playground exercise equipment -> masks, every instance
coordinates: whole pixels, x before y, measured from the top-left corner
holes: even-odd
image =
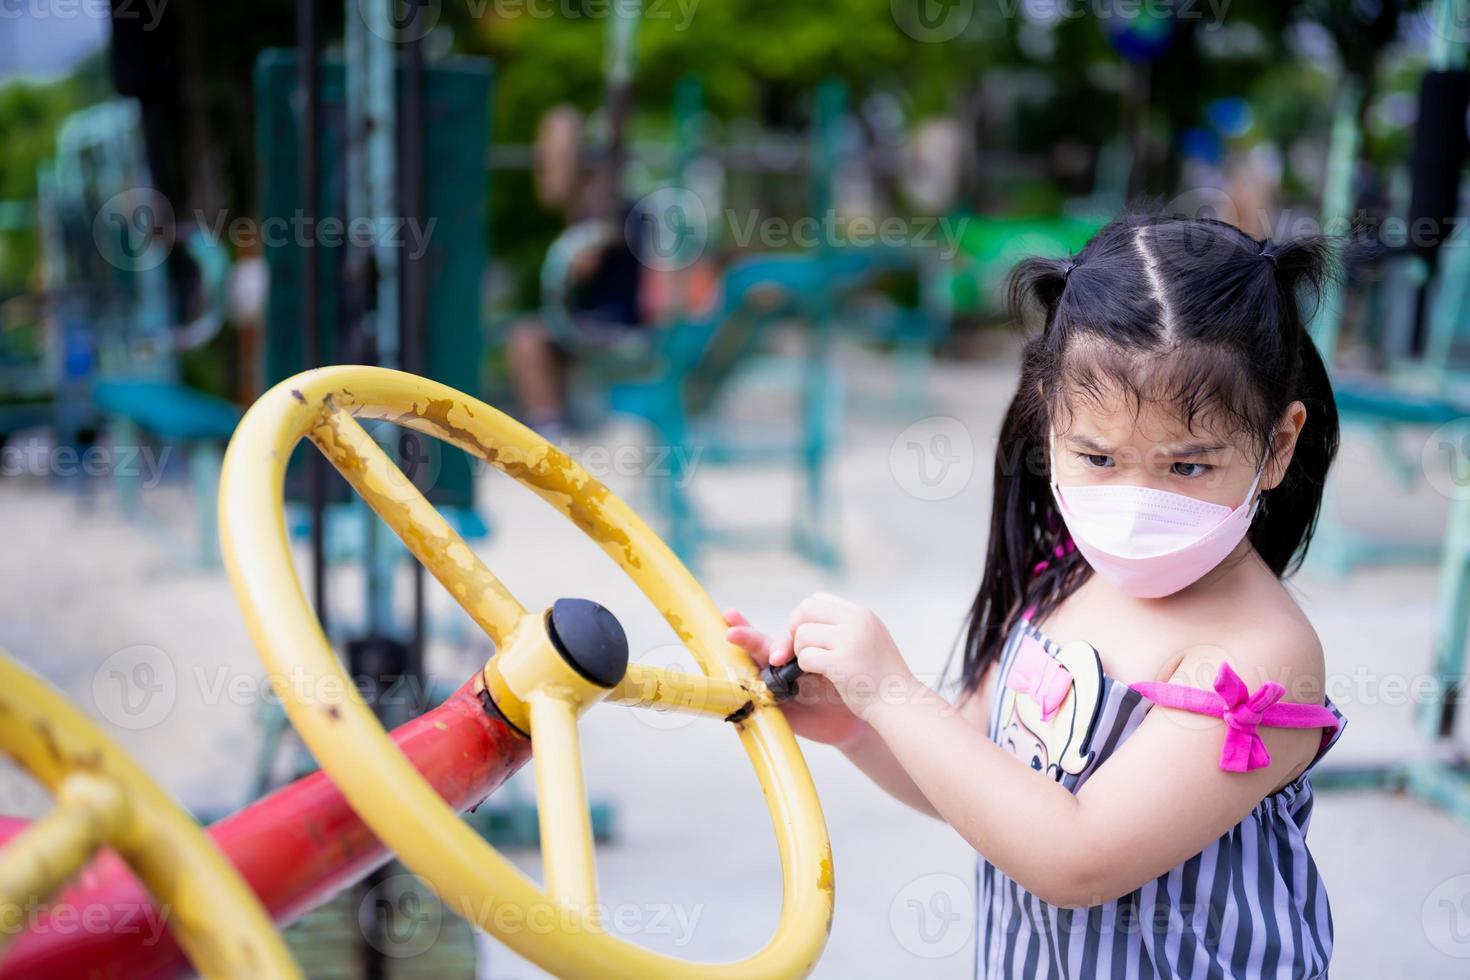
[[[359,230],[357,239],[313,240],[314,231],[268,239],[264,252],[272,283],[267,312],[266,377],[272,384],[318,362],[370,359],[390,364],[422,360],[422,374],[465,389],[477,389],[483,340],[479,327],[479,283],[486,256],[486,183],[482,155],[488,136],[492,69],[484,59],[449,58],[423,70],[424,111],[433,122],[420,133],[422,170],[412,182],[422,190],[421,214],[410,217],[380,201],[367,200],[359,185],[393,184],[393,172],[366,177],[373,151],[347,135],[367,126],[353,125],[353,113],[364,112],[352,94],[373,73],[359,63],[328,56],[318,69],[321,122],[314,140],[306,138],[297,104],[300,55],[294,51],[268,50],[260,55],[255,74],[263,220],[287,220],[302,211],[306,199],[301,174],[304,145],[312,143],[319,158],[316,194],[320,206],[309,220],[319,225],[332,219]],[[451,450],[424,461],[434,472],[429,494],[470,537],[487,531],[474,509],[471,462],[464,454]],[[401,286],[384,295],[382,277],[390,262],[418,266],[424,308],[410,336],[400,337],[412,319],[399,312]],[[301,329],[299,316],[310,269],[315,273],[316,314],[309,331]],[[290,499],[304,503],[306,489],[294,466]],[[404,68],[393,76],[406,86]],[[345,488],[333,498],[347,500]]]
[[[864,292],[884,275],[922,273],[912,252],[895,248],[839,247],[825,238],[802,252],[754,253],[737,257],[725,269],[709,312],[689,310],[688,289],[676,284],[677,307],[667,322],[636,331],[608,330],[578,322],[568,303],[578,258],[624,234],[644,261],[680,280],[714,249],[715,228],[709,203],[699,200],[688,171],[701,152],[699,87],[686,79],[676,97],[676,170],[672,183],[639,202],[620,228],[603,218],[573,225],[553,243],[542,269],[542,318],[557,341],[575,352],[611,410],[641,419],[676,461],[660,479],[656,503],[665,518],[670,543],[685,562],[695,562],[704,545],[760,543],[762,536],[748,527],[733,533],[710,522],[693,507],[685,463],[696,456],[704,464],[792,459],[800,469],[800,486],[795,515],[784,535],[800,554],[827,566],[838,561],[825,468],[842,419],[842,386],[831,353],[838,331],[892,344],[905,352],[934,345],[937,321],[924,310],[870,301]],[[720,397],[739,373],[749,372],[775,325],[799,323],[802,353],[787,374],[800,406],[793,439],[742,440],[720,416]],[[816,90],[808,176],[811,214],[829,215],[840,161],[845,92],[840,84],[828,81]]]
[[[272,284],[266,316],[266,378],[271,383],[319,363],[361,360],[408,368],[464,389],[477,389],[483,340],[479,327],[479,284],[486,253],[486,187],[480,152],[488,139],[492,68],[484,59],[455,58],[420,69],[421,113],[434,123],[400,139],[400,153],[379,146],[384,129],[392,130],[393,79],[407,105],[410,71],[375,52],[383,43],[355,13],[345,22],[369,39],[351,38],[347,60],[327,56],[314,72],[319,123],[309,136],[299,104],[301,52],[267,49],[257,61],[255,76],[263,222],[305,215],[303,233],[267,238],[264,253]],[[361,561],[368,571],[368,633],[415,633],[420,626],[392,622],[392,573],[408,554],[374,528],[370,516],[339,481],[324,487],[318,502],[305,459],[292,467],[293,534],[321,537],[320,575],[330,560]],[[418,442],[405,449],[415,457],[414,476],[466,537],[483,538],[489,529],[476,510],[470,460],[460,452]],[[418,209],[411,216],[390,190],[418,188]],[[303,169],[309,149],[314,159],[314,205],[309,208]],[[358,234],[330,240],[316,232],[334,220]],[[418,173],[399,176],[410,144],[418,146]],[[333,633],[346,637],[354,628],[332,616]],[[301,328],[308,290],[313,304],[308,331]],[[386,94],[380,74],[392,75]]]
[[[724,639],[726,621],[686,568],[632,511],[560,450],[488,405],[431,380],[381,368],[343,366],[307,371],[272,388],[246,413],[226,454],[220,494],[225,562],[252,638],[273,677],[279,678],[289,717],[324,767],[217,824],[210,833],[273,917],[289,922],[383,862],[387,845],[451,907],[548,971],[564,976],[738,978],[804,976],[812,970],[827,938],[834,905],[830,843],[811,779],[775,696],[746,655]],[[638,947],[612,934],[598,915],[593,841],[578,754],[578,717],[601,701],[708,715],[732,725],[753,764],[770,812],[783,874],[781,918],[769,943],[747,960],[718,964],[693,963]],[[388,734],[362,699],[329,644],[294,572],[284,515],[284,484],[290,452],[303,437],[309,438],[496,644],[497,654],[443,704]],[[527,612],[370,437],[358,419],[390,422],[451,443],[521,481],[595,540],[656,606],[702,668],[693,675],[630,664],[623,630],[609,611],[586,599],[563,598],[545,612]],[[120,928],[121,909],[148,900],[120,864],[95,865],[51,910],[98,909],[93,928],[81,934],[39,928],[16,939],[4,964],[7,977],[80,977],[106,966],[109,977],[165,976],[183,965],[174,937],[150,943],[143,932]],[[532,882],[456,816],[499,786],[535,752],[545,884]],[[7,712],[0,738],[44,758],[47,744]],[[36,705],[70,744],[72,726],[53,705]],[[186,890],[176,913],[186,918],[202,913]],[[0,838],[27,839],[20,825],[0,822]]]
[[[1410,287],[1426,286],[1423,323],[1410,312],[1410,352],[1423,351],[1420,360],[1392,365],[1385,379],[1336,374],[1333,386],[1343,422],[1364,427],[1374,434],[1386,460],[1402,470],[1406,483],[1419,466],[1398,462],[1391,437],[1403,427],[1427,428],[1461,422],[1440,445],[1457,486],[1464,486],[1469,431],[1462,422],[1470,411],[1465,375],[1450,359],[1470,320],[1470,253],[1460,247],[1441,249],[1433,270],[1421,254],[1408,254],[1398,259]],[[1431,671],[1433,689],[1415,710],[1427,750],[1422,758],[1367,767],[1330,766],[1316,775],[1318,786],[1341,788],[1392,788],[1410,792],[1466,820],[1470,820],[1470,770],[1462,735],[1467,637],[1470,632],[1470,500],[1459,496],[1450,500],[1449,524],[1441,546]],[[1334,124],[1323,218],[1344,220],[1351,205],[1350,177],[1359,135],[1356,123],[1362,90],[1351,83],[1341,93]],[[1417,556],[1430,549],[1372,540],[1342,527],[1331,484],[1317,539],[1328,548],[1329,569],[1344,571],[1357,562]],[[1464,45],[1449,39],[1460,36],[1447,29],[1438,32],[1431,58],[1431,74],[1460,76],[1427,79],[1424,92],[1459,89],[1460,106],[1447,109],[1453,119],[1463,118],[1470,82],[1465,78]],[[1447,158],[1419,168],[1415,198],[1441,201],[1440,215],[1455,212],[1466,147],[1462,138]],[[1336,286],[1329,290],[1311,330],[1329,364],[1333,363],[1341,320],[1342,294]],[[1450,187],[1423,187],[1420,172],[1434,173]],[[1421,110],[1420,138],[1441,113]],[[1442,0],[1434,5],[1434,17],[1453,17],[1453,5]],[[1421,204],[1410,215],[1435,216],[1434,206]]]
[[[1342,423],[1369,434],[1386,469],[1407,489],[1419,480],[1419,460],[1404,459],[1395,438],[1406,429],[1438,427],[1470,413],[1470,388],[1465,371],[1452,362],[1470,324],[1470,255],[1464,247],[1441,248],[1432,242],[1411,241],[1404,247],[1385,251],[1381,259],[1385,282],[1372,291],[1364,314],[1398,329],[1401,351],[1387,350],[1388,368],[1380,374],[1334,370],[1334,391]],[[1450,43],[1448,33],[1436,43],[1421,89],[1421,109],[1406,226],[1414,230],[1459,212],[1460,175],[1466,160],[1462,126],[1460,141],[1439,135],[1441,129],[1454,130],[1442,120],[1464,117],[1470,85],[1466,80],[1463,45]],[[1356,531],[1343,520],[1336,480],[1329,483],[1312,555],[1313,565],[1337,578],[1345,577],[1354,566],[1402,561],[1433,561],[1439,542],[1413,542]],[[1334,113],[1322,210],[1324,226],[1343,235],[1349,230],[1354,198],[1353,180],[1361,144],[1362,83],[1350,77],[1342,86]],[[1329,283],[1310,329],[1329,367],[1335,364],[1343,318],[1343,288],[1338,282]],[[1436,16],[1448,16],[1449,3],[1436,3]],[[1372,334],[1387,334],[1381,323],[1370,323]]]
[[[240,415],[233,404],[180,382],[178,354],[207,344],[221,329],[230,261],[224,245],[190,223],[176,223],[170,204],[152,190],[142,149],[139,110],[132,100],[117,100],[84,109],[67,118],[58,132],[55,159],[39,174],[39,221],[45,277],[43,302],[53,328],[52,422],[60,445],[78,446],[84,434],[105,424],[115,445],[136,447],[146,435],[185,452],[197,524],[197,564],[216,564],[215,487],[222,449]],[[195,273],[198,314],[180,322],[170,251],[181,247]],[[121,509],[132,517],[140,515],[140,469],[120,466],[113,473]]]
[[[410,30],[401,37],[389,3],[347,4],[343,52],[323,53],[316,1],[300,0],[297,49],[262,52],[255,71],[262,219],[303,223],[303,233],[266,240],[265,259],[272,283],[266,315],[266,377],[271,383],[323,363],[359,361],[408,370],[466,390],[478,390],[483,346],[478,305],[488,237],[484,148],[488,144],[494,69],[485,59],[444,58],[427,65],[420,38]],[[423,568],[412,562],[411,613],[404,618],[395,573],[411,555],[314,455],[291,465],[292,534],[310,539],[312,595],[324,627],[341,648],[355,675],[373,677],[388,726],[438,703],[449,693],[424,671],[425,646],[431,632],[462,641],[473,626],[459,616],[431,618],[426,611]],[[451,447],[385,426],[374,433],[465,539],[484,538],[490,530],[476,507],[472,459]],[[281,705],[270,702],[260,713],[262,739],[252,787],[257,796],[276,783],[279,773],[302,775],[313,763],[296,745]],[[292,942],[319,955],[362,960],[368,974],[387,967],[381,944],[352,942],[354,916],[345,905],[335,926],[332,910],[322,909]],[[514,784],[493,803],[477,809],[474,820],[495,839],[523,843],[535,810],[518,801]],[[329,602],[332,570],[353,562],[364,570],[364,621],[354,621]],[[334,222],[347,233],[332,240],[323,232]],[[608,830],[611,817],[599,807],[599,829]],[[379,876],[363,883],[367,890],[387,883]]]
[[[396,38],[390,3],[349,4],[343,54],[321,53],[315,2],[299,2],[297,50],[266,50],[257,61],[255,78],[262,220],[301,221],[304,233],[266,239],[265,258],[272,282],[266,318],[266,378],[273,382],[318,364],[353,360],[403,368],[464,390],[477,390],[483,351],[479,303],[488,239],[484,149],[489,140],[494,66],[482,58],[443,58],[426,65],[417,36]],[[315,456],[293,461],[288,488],[293,536],[310,538],[312,593],[321,618],[357,672],[380,676],[385,689],[404,691],[398,718],[444,700],[444,685],[423,673],[424,647],[430,634],[463,641],[472,625],[460,617],[429,617],[425,609],[422,568],[414,562],[410,617],[399,617],[395,573],[410,554]],[[378,436],[462,536],[473,541],[490,533],[476,504],[472,459],[455,448],[383,427]],[[313,762],[296,748],[281,706],[270,702],[261,711],[262,740],[252,785],[256,796],[275,784],[278,772],[301,775]],[[497,842],[535,845],[535,813],[514,784],[473,815],[476,824]],[[365,570],[365,622],[355,622],[328,602],[331,570],[352,562]],[[371,235],[347,234],[335,242],[315,233],[330,220]],[[607,806],[593,804],[599,840],[611,834],[612,816]]]

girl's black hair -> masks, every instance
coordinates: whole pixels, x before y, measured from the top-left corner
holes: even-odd
[[[983,578],[965,630],[961,676],[963,690],[973,691],[1024,609],[1041,619],[1085,581],[1091,569],[1070,543],[1051,494],[1048,437],[1077,399],[1125,396],[1138,408],[1147,402],[1173,405],[1191,429],[1197,422],[1245,436],[1263,455],[1289,403],[1304,402],[1307,418],[1283,480],[1264,494],[1248,534],[1254,549],[1279,578],[1298,567],[1315,527],[1328,470],[1339,445],[1338,418],[1327,370],[1305,327],[1304,307],[1317,301],[1330,272],[1332,241],[1314,236],[1277,244],[1255,240],[1224,221],[1134,213],[1106,225],[1074,259],[1024,259],[1007,281],[1012,314],[1022,324],[1039,319],[1042,327],[1024,343],[1020,384],[1001,425],[995,464],[990,536]]]

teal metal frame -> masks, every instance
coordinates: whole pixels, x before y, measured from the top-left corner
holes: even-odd
[[[1441,546],[1429,697],[1416,706],[1416,723],[1429,749],[1424,758],[1377,766],[1324,767],[1313,776],[1318,787],[1333,789],[1386,788],[1411,794],[1470,822],[1470,758],[1461,732],[1460,710],[1466,702],[1466,642],[1470,627],[1470,494],[1451,499],[1448,527]],[[1449,358],[1455,340],[1470,323],[1470,249],[1445,249],[1432,302],[1429,340],[1425,362],[1406,377],[1402,371],[1386,385],[1339,378],[1334,381],[1339,410],[1345,422],[1373,426],[1383,439],[1403,425],[1432,426],[1459,420],[1470,434],[1470,399],[1465,396],[1466,379],[1450,369]],[[1356,155],[1358,90],[1350,85],[1341,95],[1332,140],[1332,169],[1324,206],[1325,217],[1346,217],[1349,168]],[[1340,321],[1340,297],[1334,287],[1312,332],[1330,365]],[[1365,557],[1386,557],[1370,542],[1343,543],[1343,529],[1325,523],[1333,562]],[[1464,64],[1465,44],[1447,40],[1460,35],[1442,30],[1432,53],[1431,64],[1441,67]],[[1455,486],[1470,486],[1470,464],[1463,439],[1448,446]],[[1433,17],[1452,18],[1451,0],[1436,0]],[[1324,521],[1336,519],[1336,513],[1324,512]]]
[[[147,436],[184,450],[197,530],[191,563],[206,568],[219,564],[216,507],[217,473],[223,449],[241,413],[231,402],[186,386],[179,380],[178,353],[208,343],[222,327],[231,262],[226,246],[203,229],[151,214],[162,202],[153,193],[143,150],[139,109],[133,100],[115,100],[81,110],[66,118],[58,132],[56,154],[40,175],[39,217],[46,291],[53,303],[56,331],[53,424],[61,444],[76,445],[80,431],[102,420],[115,444],[137,446]],[[188,323],[176,323],[171,311],[164,250],[183,246],[200,273],[201,312]],[[137,467],[117,467],[113,475],[119,503],[130,519],[148,518],[141,505],[142,475]],[[161,223],[166,235],[135,227],[139,215]]]
[[[388,5],[375,2],[349,17],[344,56],[326,56],[321,69],[322,98],[328,117],[342,122],[328,126],[321,139],[321,198],[329,210],[318,216],[375,228],[371,246],[348,249],[344,265],[371,258],[376,274],[376,312],[372,330],[378,361],[387,366],[398,364],[398,270],[402,252],[418,243],[431,281],[426,313],[427,376],[464,390],[478,390],[484,338],[479,323],[479,284],[487,250],[487,192],[483,148],[489,141],[493,64],[477,58],[445,58],[425,72],[426,95],[433,124],[425,133],[426,213],[434,224],[420,229],[421,242],[392,220],[398,212],[393,164],[394,63],[391,27],[366,18],[387,18]],[[299,211],[304,192],[299,181],[295,51],[271,49],[261,53],[255,68],[262,217],[286,220]],[[368,624],[384,635],[401,635],[407,627],[392,620],[394,571],[411,556],[357,497],[343,494],[326,506],[324,525],[331,561],[364,563]],[[266,242],[265,257],[272,283],[267,311],[266,380],[272,383],[305,368],[306,344],[298,313],[309,251],[298,241]],[[471,541],[488,537],[491,525],[474,505],[474,463],[460,450],[431,442],[435,479],[425,492]],[[333,253],[347,243],[317,247],[319,322],[315,325],[325,363],[352,356],[341,348],[338,326],[340,296]],[[347,635],[359,625],[335,617],[332,633]],[[308,519],[293,520],[291,532],[304,538],[311,532]],[[397,432],[393,426],[374,426],[375,437],[385,442]],[[301,485],[290,484],[287,499],[299,504],[304,497]],[[300,453],[292,462],[292,475],[303,473]],[[365,275],[363,268],[352,266],[345,275]],[[369,134],[363,139],[345,139],[347,132]]]
[[[1470,413],[1470,381],[1450,368],[1449,357],[1456,338],[1470,330],[1470,256],[1465,248],[1447,248],[1432,287],[1429,342],[1423,361],[1391,364],[1383,376],[1352,374],[1335,369],[1343,309],[1343,289],[1336,279],[1328,282],[1309,329],[1333,376],[1334,393],[1343,427],[1367,432],[1387,470],[1407,489],[1419,478],[1417,461],[1403,459],[1396,443],[1404,429],[1437,427]],[[1329,578],[1341,581],[1357,566],[1432,562],[1439,552],[1439,542],[1417,542],[1370,534],[1353,528],[1344,520],[1339,479],[1330,476],[1310,557],[1311,568]],[[1351,77],[1342,84],[1334,113],[1322,210],[1323,227],[1340,235],[1348,233],[1352,200],[1352,179],[1361,140],[1358,123],[1363,97],[1362,84]],[[1419,259],[1405,257],[1397,274],[1420,283],[1429,274]],[[1381,301],[1369,312],[1382,314]]]

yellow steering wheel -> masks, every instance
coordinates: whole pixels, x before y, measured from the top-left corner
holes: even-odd
[[[4,655],[0,655],[0,749],[51,790],[58,804],[0,850],[0,950],[27,926],[33,910],[43,907],[102,847],[110,847],[129,865],[164,912],[171,931],[195,968],[209,978],[300,977],[295,963],[266,911],[229,861],[197,824],[91,721],[48,684]]]
[[[738,978],[803,976],[812,970],[831,929],[833,878],[830,845],[813,784],[792,733],[748,656],[726,642],[724,617],[679,560],[635,513],[561,451],[493,407],[436,382],[380,367],[338,366],[304,372],[273,387],[245,414],[226,453],[219,495],[224,559],[248,627],[297,731],[358,814],[449,906],[547,970],[563,976]],[[286,463],[301,437],[307,436],[492,639],[498,650],[475,683],[483,701],[533,741],[545,887],[530,880],[453,813],[394,745],[345,673],[304,596],[293,567],[282,510]],[[782,916],[768,945],[744,961],[701,965],[641,948],[609,933],[598,917],[592,833],[579,756],[577,718],[599,700],[709,714],[732,723],[756,771],[770,811],[783,872]],[[358,417],[389,421],[438,438],[482,458],[533,489],[599,544],[656,606],[701,666],[702,676],[628,665],[626,640],[611,613],[585,600],[561,600],[547,613],[528,613],[360,426]]]

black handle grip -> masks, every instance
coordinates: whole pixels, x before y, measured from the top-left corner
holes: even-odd
[[[804,672],[794,657],[784,664],[774,667],[767,666],[761,673],[761,677],[776,702],[788,700],[796,695],[798,682]]]

